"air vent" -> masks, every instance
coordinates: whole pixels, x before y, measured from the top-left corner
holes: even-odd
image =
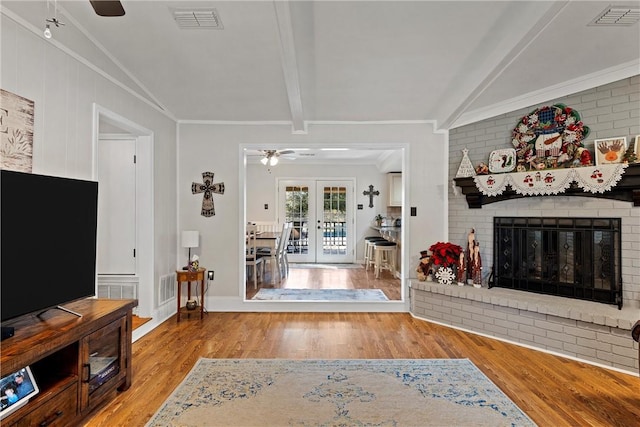
[[[610,5],[593,20],[588,24],[592,26],[630,26],[636,23],[640,20],[640,8],[633,6],[618,6]]]
[[[216,9],[172,9],[172,13],[179,28],[186,29],[224,29],[221,21]]]

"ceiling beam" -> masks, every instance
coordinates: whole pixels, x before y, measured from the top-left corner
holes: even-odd
[[[298,69],[289,2],[285,1],[273,1],[274,5],[279,34],[281,57],[284,79],[287,92],[293,128],[293,133],[306,133],[304,123],[304,115],[302,103]]]

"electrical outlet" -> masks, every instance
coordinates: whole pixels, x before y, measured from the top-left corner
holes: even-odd
[[[208,271],[208,280],[214,280],[214,271]]]

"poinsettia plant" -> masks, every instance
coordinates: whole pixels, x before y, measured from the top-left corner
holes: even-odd
[[[432,253],[431,258],[432,263],[437,266],[449,267],[457,262],[462,251],[463,250],[461,246],[448,242],[437,242],[430,247],[429,250]]]

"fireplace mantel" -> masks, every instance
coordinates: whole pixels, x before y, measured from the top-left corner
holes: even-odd
[[[635,163],[628,166],[622,178],[614,188],[604,193],[596,193],[586,192],[579,187],[575,182],[563,193],[558,195],[567,196],[580,196],[613,199],[622,201],[633,202],[634,206],[640,206],[640,163]],[[455,178],[454,180],[457,186],[460,187],[467,200],[468,207],[472,209],[478,209],[487,204],[525,197],[553,197],[551,196],[527,196],[516,193],[513,189],[509,189],[496,196],[486,196],[477,188],[473,177],[466,177],[464,178]]]

